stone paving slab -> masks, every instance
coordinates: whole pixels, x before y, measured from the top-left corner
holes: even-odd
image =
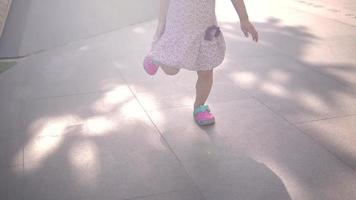
[[[356,29],[345,21],[326,18],[324,13],[314,13],[299,2],[286,5],[286,1],[265,2],[247,1],[250,15],[260,32],[261,39],[258,45],[243,38],[231,8],[224,10],[228,4],[221,1],[218,5],[219,17],[228,46],[226,60],[215,72],[215,83],[209,103],[217,118],[217,124],[209,128],[200,128],[193,122],[191,105],[194,98],[195,73],[182,70],[176,77],[164,76],[161,71],[154,77],[146,75],[142,69],[142,60],[148,49],[157,21],[146,22],[30,56],[0,75],[0,199],[148,199],[204,199],[208,200],[253,199],[299,199],[352,200],[356,198],[356,181],[354,152],[355,90],[355,77],[356,61],[353,55]]]

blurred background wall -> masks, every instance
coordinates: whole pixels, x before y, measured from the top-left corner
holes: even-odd
[[[133,24],[155,18],[158,14],[158,0],[12,0],[12,4],[0,42],[0,58],[8,58],[21,57],[43,50],[49,49],[69,43],[78,40],[86,38],[117,29]]]
[[[5,23],[6,19],[7,18],[11,3],[11,0],[0,0],[0,35],[1,37],[2,33]]]

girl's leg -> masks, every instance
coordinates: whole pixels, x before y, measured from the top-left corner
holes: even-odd
[[[170,75],[176,75],[179,71],[180,70],[175,68],[169,67],[168,67],[160,65],[160,67],[164,72],[165,74]]]
[[[209,95],[212,88],[213,82],[213,70],[209,70],[205,71],[197,71],[198,77],[198,79],[196,85],[196,99],[194,105],[194,109],[195,109],[201,105],[205,104],[206,101]]]

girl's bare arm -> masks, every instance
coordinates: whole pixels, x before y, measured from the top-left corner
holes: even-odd
[[[169,2],[171,0],[160,0],[160,6],[158,19],[158,23],[155,35],[154,34],[153,43],[154,43],[161,37],[165,29],[167,13],[168,12]]]
[[[160,0],[160,6],[158,19],[158,23],[155,34],[154,33],[153,39],[153,43],[152,41],[151,47],[155,44],[162,35],[164,32],[166,23],[166,19],[170,0]]]
[[[166,21],[167,11],[168,13],[169,1],[171,0],[160,0],[160,11],[159,20],[159,24],[163,24],[164,25]]]
[[[242,21],[249,20],[248,14],[246,8],[244,1],[245,0],[231,0],[239,16],[241,22]]]
[[[250,33],[251,34],[254,41],[258,42],[258,33],[255,28],[249,20],[249,18],[244,1],[245,0],[231,0],[237,12],[240,19],[241,27],[242,30],[246,37],[248,37]]]

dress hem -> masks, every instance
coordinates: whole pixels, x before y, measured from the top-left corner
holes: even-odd
[[[152,59],[155,64],[158,65],[176,69],[183,69],[191,71],[206,71],[211,70],[219,66],[223,63],[224,59],[223,59],[219,62],[218,63],[218,64],[213,65],[208,68],[207,67],[193,68],[195,69],[186,67],[183,66],[173,65],[166,64],[162,62],[155,59]]]

